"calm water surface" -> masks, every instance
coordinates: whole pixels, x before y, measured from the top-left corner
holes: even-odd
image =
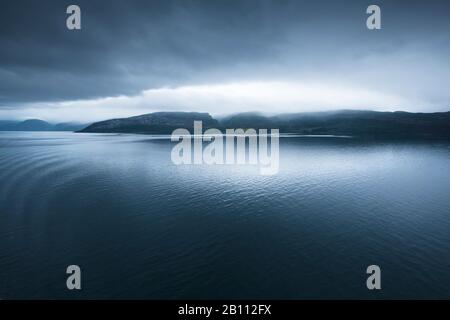
[[[450,144],[445,142],[427,143],[376,143],[343,138],[281,138],[279,174],[273,176],[261,176],[256,166],[174,166],[170,159],[171,141],[151,136],[100,134],[0,132],[0,298],[254,298],[450,298]],[[82,291],[75,292],[66,290],[66,266],[77,263],[82,269]],[[372,264],[380,265],[382,272],[382,290],[375,292],[366,290],[366,267]]]

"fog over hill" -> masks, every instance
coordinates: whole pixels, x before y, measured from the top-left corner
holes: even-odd
[[[203,124],[203,129],[216,128],[223,130],[240,128],[245,129],[249,128],[260,129],[279,129],[281,133],[291,133],[313,135],[346,135],[378,138],[450,138],[450,112],[430,113],[386,112],[342,110],[339,111],[283,114],[268,116],[255,112],[241,113],[228,116],[219,119],[215,119],[207,113],[183,112],[160,112],[127,118],[108,120],[94,123],[79,132],[101,132],[159,134],[169,134],[177,128],[186,128],[192,130],[194,120],[201,120]]]

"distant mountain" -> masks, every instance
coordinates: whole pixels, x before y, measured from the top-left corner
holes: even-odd
[[[18,121],[6,120],[0,120],[0,131],[4,129],[2,128],[9,128],[9,127],[14,125],[18,123]]]
[[[71,122],[66,122],[68,123],[58,123],[53,125],[53,130],[51,131],[77,131],[81,130],[90,124],[83,124]]]
[[[176,128],[186,128],[192,132],[193,120],[203,120],[203,129],[214,127],[223,130],[230,128],[255,128],[280,129],[280,133],[292,133],[310,135],[347,135],[374,138],[439,138],[450,139],[450,112],[434,113],[381,112],[366,111],[340,110],[342,111],[282,114],[275,116],[266,116],[255,112],[235,114],[216,120],[206,113],[170,112],[161,112],[142,115],[129,118],[108,120],[94,123],[80,132],[105,132],[169,134]]]
[[[25,131],[49,131],[51,130],[53,126],[49,123],[45,121],[37,119],[30,119],[19,123],[15,126],[16,130]]]
[[[203,129],[220,126],[219,125],[218,121],[212,118],[208,113],[186,112],[158,112],[154,113],[126,118],[108,120],[94,123],[79,132],[108,133],[135,133],[158,134],[170,134],[174,130],[178,128],[185,128],[189,130],[193,130],[193,125],[195,120],[201,120],[203,123]]]
[[[86,126],[86,124],[68,123],[64,123],[52,124],[42,120],[36,119],[30,119],[23,121],[16,121],[0,120],[0,131],[75,131],[80,130]]]

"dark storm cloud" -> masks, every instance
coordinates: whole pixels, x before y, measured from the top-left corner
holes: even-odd
[[[365,10],[372,1],[313,1],[253,0],[115,1],[82,0],[66,1],[38,1],[10,0],[0,4],[0,104],[4,107],[18,107],[27,102],[61,101],[136,94],[144,89],[247,78],[264,78],[329,77],[352,74],[353,80],[359,80],[361,68],[372,64],[372,71],[369,81],[378,81],[385,76],[375,71],[383,66],[373,67],[384,62],[378,56],[402,60],[396,53],[411,47],[433,58],[449,59],[449,5],[447,1],[376,1],[383,9],[383,30],[377,33],[368,31],[365,26]],[[70,31],[65,28],[66,9],[69,4],[78,4],[82,11],[82,31]],[[392,79],[400,80],[409,66],[404,66]],[[430,85],[430,99],[441,99]],[[443,67],[438,62],[429,72]],[[440,80],[448,80],[447,74],[442,74]],[[393,82],[389,86],[395,89],[397,84]]]
[[[270,59],[270,48],[267,41],[283,32],[283,25],[271,22],[270,10],[261,3],[254,2],[205,1],[75,1],[82,8],[82,31],[68,31],[65,26],[65,9],[72,2],[62,1],[11,1],[2,5],[1,14],[1,37],[2,49],[0,54],[1,94],[2,100],[7,102],[58,99],[71,99],[133,93],[156,86],[180,83],[209,68],[253,60],[258,55]]]

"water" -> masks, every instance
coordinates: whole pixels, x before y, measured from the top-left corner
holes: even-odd
[[[377,143],[345,138],[281,138],[279,174],[263,177],[256,166],[174,166],[170,160],[171,143],[167,140],[149,136],[93,134],[1,132],[0,140],[0,298],[144,298],[148,299],[203,298],[274,298],[278,299],[345,298],[377,299],[382,298],[450,298],[450,143]],[[380,265],[382,272],[382,290],[374,292],[366,289],[366,267],[372,264]],[[82,291],[66,290],[66,267],[73,263],[82,268]]]

